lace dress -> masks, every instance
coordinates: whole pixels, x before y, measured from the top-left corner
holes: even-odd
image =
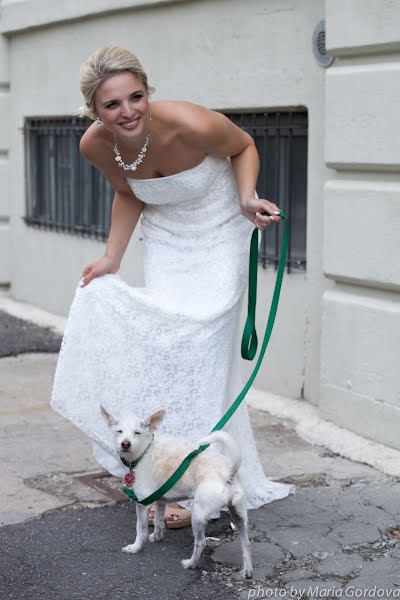
[[[236,184],[229,158],[208,155],[199,165],[174,175],[159,178],[128,181],[136,196],[145,203],[141,219],[144,242],[145,288],[132,288],[117,274],[94,279],[85,287],[77,287],[67,323],[56,370],[51,403],[53,408],[69,419],[94,440],[94,455],[98,462],[112,474],[122,477],[126,470],[114,453],[111,436],[99,413],[99,403],[116,416],[126,411],[146,416],[161,408],[166,408],[166,415],[159,431],[186,438],[194,447],[214,426],[245,385],[240,373],[240,319],[241,305],[247,286],[249,247],[253,224],[241,214]],[[240,444],[242,455],[241,475],[248,497],[248,508],[257,508],[264,504],[284,497],[293,491],[293,487],[268,480],[265,476],[257,454],[245,400],[225,427]]]

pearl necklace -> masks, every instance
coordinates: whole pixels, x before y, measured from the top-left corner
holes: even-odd
[[[146,137],[145,142],[143,146],[138,155],[137,159],[132,163],[128,165],[123,162],[117,143],[115,133],[114,136],[115,145],[114,148],[115,159],[120,167],[124,169],[124,171],[135,171],[140,164],[141,164],[145,157],[150,138],[150,127],[149,132]],[[151,114],[149,114],[149,120],[151,123]]]

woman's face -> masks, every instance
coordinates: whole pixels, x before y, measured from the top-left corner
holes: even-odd
[[[144,85],[132,72],[125,71],[113,75],[99,85],[95,93],[94,103],[95,111],[106,129],[113,133],[118,137],[132,143],[137,141],[138,145],[143,144],[143,140],[149,129],[149,98]]]

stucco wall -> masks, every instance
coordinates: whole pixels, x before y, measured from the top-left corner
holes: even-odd
[[[328,23],[327,34],[327,44],[330,53],[339,56],[352,56],[396,51],[400,50],[399,28],[400,18],[400,3],[396,0],[337,0],[326,0],[326,18]]]
[[[325,293],[323,303],[321,390],[320,406],[323,414],[338,423],[375,440],[400,448],[400,371],[397,366],[400,343],[400,270],[398,255],[400,235],[400,149],[397,132],[400,128],[399,104],[400,96],[400,4],[384,0],[327,0],[327,51],[341,58],[326,73],[326,161],[332,168],[324,192],[325,217],[324,222],[324,271],[336,284],[335,288]]]
[[[9,77],[8,60],[8,41],[0,33],[0,286],[7,286],[10,282],[10,247],[11,241],[10,218],[10,196],[9,179],[10,175],[9,166],[9,153],[11,132],[11,128],[8,116],[10,109]]]
[[[101,255],[104,244],[61,234],[39,231],[26,227],[20,219],[24,213],[23,138],[20,129],[25,115],[69,115],[81,103],[79,93],[79,65],[96,48],[112,41],[137,53],[156,88],[155,99],[184,99],[222,110],[306,106],[309,112],[307,273],[292,273],[286,277],[276,327],[266,359],[256,385],[292,397],[304,396],[314,403],[318,403],[319,387],[320,320],[322,291],[333,284],[322,277],[321,251],[322,243],[322,191],[326,171],[321,150],[323,143],[324,70],[315,63],[311,47],[312,32],[315,25],[323,16],[324,6],[319,0],[254,0],[246,6],[239,0],[168,3],[115,12],[115,3],[110,2],[111,14],[105,14],[106,3],[101,3],[103,14],[84,19],[15,32],[15,19],[9,31],[11,53],[12,97],[11,119],[13,126],[11,142],[13,157],[12,185],[14,250],[13,255],[12,291],[16,298],[28,301],[55,312],[66,314],[83,266]],[[121,275],[133,285],[142,285],[140,229],[134,234],[124,260]],[[270,302],[275,272],[260,270],[260,293],[258,327],[261,336]]]

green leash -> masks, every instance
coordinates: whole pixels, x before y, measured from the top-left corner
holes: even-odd
[[[248,381],[232,405],[210,432],[221,430],[237,409],[245,397],[253,382],[261,365],[272,331],[277,311],[288,247],[289,231],[286,214],[281,211],[278,215],[285,220],[285,227],[273,296],[261,350],[255,367]],[[258,344],[255,323],[257,288],[258,254],[258,229],[255,228],[252,235],[250,246],[248,299],[248,314],[242,338],[241,351],[242,357],[247,360],[253,360],[256,353]],[[144,505],[151,504],[162,496],[173,487],[186,471],[195,457],[208,448],[209,444],[200,446],[188,454],[176,470],[162,486],[146,498],[139,500],[130,486],[122,489],[132,502]]]

